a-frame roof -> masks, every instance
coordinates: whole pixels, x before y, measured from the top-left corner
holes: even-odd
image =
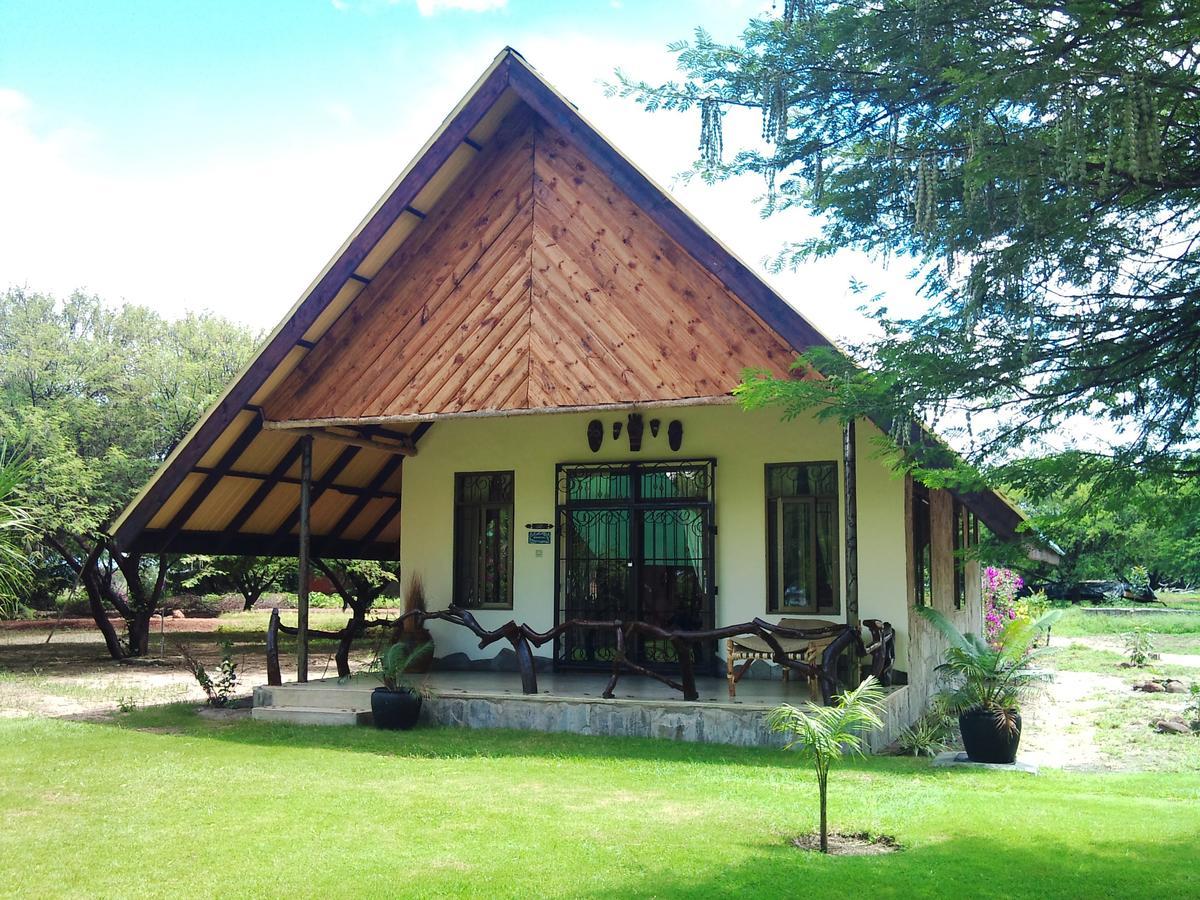
[[[113,538],[126,549],[269,554],[293,554],[299,515],[299,437],[312,432],[329,439],[314,443],[312,535],[316,555],[390,558],[398,554],[400,463],[431,423],[448,416],[611,408],[727,398],[747,365],[785,373],[797,352],[831,343],[593,128],[513,50],[505,48],[342,247],[217,403],[202,418],[113,525]],[[967,499],[994,532],[1011,537],[1021,514],[987,491]]]

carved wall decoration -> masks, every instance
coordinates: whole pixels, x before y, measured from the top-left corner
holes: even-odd
[[[683,431],[683,423],[679,420],[673,420],[669,423],[667,433],[669,446],[672,451],[677,451],[682,447]]]
[[[623,423],[620,421],[615,421],[612,426],[612,435],[614,440],[619,439],[622,429]]]
[[[660,419],[654,418],[649,421],[650,430],[652,437],[657,437],[660,429]]]
[[[631,452],[640,452],[644,428],[642,415],[635,413],[630,413],[628,417],[627,433]]]
[[[603,423],[598,419],[592,419],[587,426],[587,438],[589,447],[593,453],[598,452],[601,447],[603,439]]]

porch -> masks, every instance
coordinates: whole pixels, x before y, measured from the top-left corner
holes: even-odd
[[[747,679],[740,683],[736,699],[729,698],[725,678],[697,676],[698,700],[681,700],[678,692],[654,678],[633,675],[622,678],[612,699],[603,697],[606,675],[595,672],[549,672],[538,675],[539,693],[523,694],[518,673],[435,671],[426,678],[428,693],[422,707],[422,723],[485,729],[496,728],[609,736],[643,737],[744,746],[781,746],[782,737],[767,731],[766,713],[781,702],[796,704],[821,699],[804,680]],[[305,724],[371,725],[370,694],[381,683],[376,676],[364,675],[347,679],[327,678],[302,684],[264,685],[254,690],[254,719]],[[908,695],[907,686],[888,687],[883,730],[869,736],[870,749],[876,752],[895,740],[906,719]]]

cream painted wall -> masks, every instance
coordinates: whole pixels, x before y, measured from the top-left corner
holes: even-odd
[[[514,609],[476,611],[480,624],[493,628],[512,618],[540,630],[553,626],[555,547],[527,544],[525,523],[555,521],[555,466],[559,463],[704,458],[716,458],[716,622],[724,625],[766,615],[764,465],[772,462],[836,461],[841,475],[841,432],[837,424],[806,419],[783,423],[776,410],[748,412],[732,405],[643,410],[644,419],[659,418],[663,424],[657,439],[646,428],[640,453],[631,454],[625,433],[615,442],[610,435],[612,422],[625,419],[625,413],[525,415],[502,418],[469,418],[436,423],[421,439],[417,456],[405,460],[401,536],[401,562],[405,579],[420,572],[431,610],[448,607],[452,594],[452,537],[454,474],[467,471],[514,470],[515,488]],[[903,479],[895,475],[875,456],[870,425],[858,428],[860,616],[890,620],[898,630],[898,668],[903,668],[907,634]],[[461,627],[432,622],[438,657],[459,651],[490,657],[505,644],[479,651],[473,638]],[[587,446],[586,425],[594,417],[605,423],[605,443],[594,455]],[[665,427],[672,418],[684,422],[683,445],[677,454],[668,449]],[[549,644],[539,652],[551,655]]]

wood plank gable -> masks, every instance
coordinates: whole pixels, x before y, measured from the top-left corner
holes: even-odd
[[[747,366],[785,374],[796,353],[632,201],[570,141],[523,105],[516,106],[458,186],[449,191],[295,371],[262,404],[268,420],[307,421],[369,419],[576,407],[714,397],[730,394]]]

